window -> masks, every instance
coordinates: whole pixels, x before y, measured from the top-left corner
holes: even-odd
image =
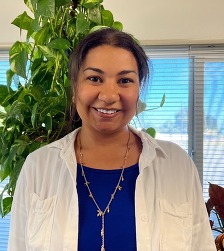
[[[194,161],[198,169],[203,188],[204,198],[208,200],[208,190],[209,182],[224,186],[224,47],[218,46],[183,46],[178,47],[171,46],[169,47],[146,47],[145,49],[150,58],[151,78],[148,89],[141,97],[147,104],[147,107],[152,108],[157,107],[164,92],[166,95],[166,100],[164,105],[161,109],[151,110],[144,112],[139,115],[140,127],[146,128],[151,126],[155,128],[157,132],[157,138],[170,140],[178,144],[187,151]],[[139,122],[135,118],[135,124]]]
[[[147,107],[152,108],[157,107],[164,92],[166,95],[166,101],[162,108],[144,112],[139,115],[140,124],[144,129],[151,126],[156,128],[158,138],[171,140],[184,148],[192,157],[198,169],[203,187],[205,199],[208,197],[208,182],[220,184],[224,186],[224,86],[224,48],[220,46],[187,46],[183,47],[171,46],[169,47],[146,47],[145,49],[150,58],[151,78],[146,91],[141,98],[147,103]]]

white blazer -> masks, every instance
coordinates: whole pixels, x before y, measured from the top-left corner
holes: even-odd
[[[134,133],[138,134],[142,141],[143,147],[139,162],[140,173],[137,179],[135,196],[137,251],[216,251],[203,196],[197,170],[188,154],[174,143],[154,139],[144,132],[140,132],[130,128]],[[76,168],[77,164],[74,149],[74,141],[79,128],[63,138],[37,150],[28,156],[23,167],[18,180],[14,197],[11,215],[11,224],[8,251],[76,251],[78,236],[78,200],[76,188]]]

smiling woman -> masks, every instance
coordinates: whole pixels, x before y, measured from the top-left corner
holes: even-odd
[[[136,112],[138,98],[144,83],[148,76],[148,59],[142,48],[129,34],[110,28],[104,28],[86,36],[71,55],[70,66],[70,74],[73,96],[73,107],[71,115],[71,123],[78,118],[82,121],[82,126],[61,139],[37,150],[30,154],[26,160],[19,177],[13,201],[11,227],[9,243],[9,251],[33,250],[59,251],[63,250],[120,251],[126,250],[131,251],[184,251],[193,250],[214,251],[215,247],[208,219],[197,171],[192,161],[185,151],[172,142],[156,140],[144,132],[136,130],[128,125]]]
[[[89,51],[80,70],[79,76],[77,81],[78,87],[78,94],[76,102],[77,111],[82,119],[82,128],[84,134],[88,133],[86,128],[107,133],[112,133],[127,125],[136,113],[136,106],[139,94],[139,84],[138,69],[136,61],[131,52],[123,49],[106,45],[104,46],[99,46]]]

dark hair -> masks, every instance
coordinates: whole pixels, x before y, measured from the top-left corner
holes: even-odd
[[[89,51],[99,46],[105,45],[109,45],[115,47],[121,48],[131,52],[135,58],[137,63],[140,83],[141,86],[148,78],[149,74],[148,59],[143,49],[142,48],[133,36],[127,33],[111,28],[102,28],[87,35],[78,45],[74,50],[70,57],[69,72],[70,79],[72,84],[73,94],[77,93],[77,81],[80,69]],[[75,101],[73,96],[73,101],[71,117],[74,120],[77,115],[78,120],[79,118],[76,112]],[[78,124],[75,127],[80,124],[76,121],[72,121]]]
[[[139,78],[141,83],[147,80],[149,75],[148,59],[144,51],[137,41],[133,37],[133,36],[127,33],[111,28],[103,28],[98,30],[87,35],[78,45],[74,50],[70,57],[70,63],[69,67],[70,75],[70,79],[72,80],[72,84],[77,81],[77,79],[79,72],[84,60],[85,60],[86,56],[90,50],[103,45],[108,45],[120,48],[122,48],[131,52],[135,58],[138,66]]]

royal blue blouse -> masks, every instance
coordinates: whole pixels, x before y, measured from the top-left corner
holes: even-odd
[[[108,251],[136,251],[136,238],[135,215],[135,186],[137,177],[139,173],[138,163],[132,166],[124,169],[124,181],[121,182],[122,189],[117,191],[115,197],[110,206],[110,212],[105,214],[105,250]],[[100,251],[101,245],[101,238],[102,218],[97,216],[97,209],[89,195],[87,188],[84,184],[84,179],[81,173],[81,167],[78,163],[77,168],[77,188],[79,203],[79,224],[78,247],[78,251]],[[102,170],[90,168],[84,166],[86,177],[93,195],[102,211],[105,209],[116,186],[121,173],[121,169],[115,170]]]

